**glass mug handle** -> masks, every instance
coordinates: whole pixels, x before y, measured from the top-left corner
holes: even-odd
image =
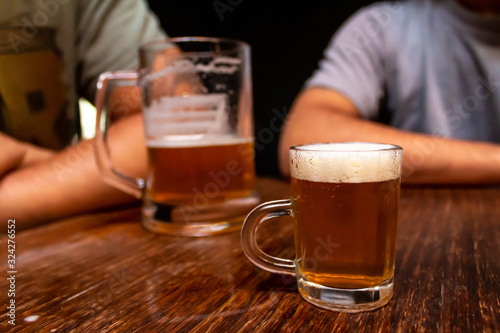
[[[114,168],[111,163],[110,154],[107,144],[107,132],[109,116],[107,111],[108,107],[105,105],[108,101],[108,85],[110,81],[122,82],[122,85],[137,86],[138,74],[133,71],[118,71],[116,72],[107,72],[100,75],[97,85],[96,102],[96,128],[94,141],[94,151],[98,170],[104,182],[137,198],[141,199],[144,186],[144,180],[140,178],[135,178],[122,173]]]
[[[271,256],[262,251],[258,245],[257,242],[256,234],[258,227],[262,222],[272,218],[287,215],[292,215],[292,205],[290,199],[267,202],[258,206],[249,213],[243,224],[241,234],[241,243],[243,251],[250,261],[257,266],[265,270],[275,273],[292,275],[295,276],[295,266],[294,261],[290,260]]]

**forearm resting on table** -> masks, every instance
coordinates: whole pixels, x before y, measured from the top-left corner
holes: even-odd
[[[319,142],[336,142],[357,141],[389,143],[404,147],[403,160],[403,169],[402,180],[407,183],[434,183],[438,184],[455,183],[500,183],[500,146],[496,144],[449,139],[402,131],[385,125],[360,119],[355,106],[342,95],[322,89],[311,89],[305,91],[297,100],[293,106],[284,128],[280,142],[280,168],[283,174],[289,175],[288,149],[291,145]]]
[[[57,154],[48,160],[31,166],[11,172],[0,180],[0,231],[5,230],[4,226],[8,219],[16,219],[16,225],[21,228],[28,228],[45,222],[104,207],[133,201],[135,199],[103,183],[98,172],[94,158],[94,153],[91,141],[83,141],[73,146],[68,148]],[[113,157],[113,162],[118,170],[134,176],[144,176],[146,169],[146,154],[142,129],[141,115],[137,114],[112,126],[109,132],[108,141]]]

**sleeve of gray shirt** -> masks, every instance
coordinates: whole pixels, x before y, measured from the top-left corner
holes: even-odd
[[[138,47],[142,44],[151,40],[160,39],[165,36],[156,17],[149,9],[145,1],[141,0],[80,0],[79,5],[79,20],[77,28],[78,36],[75,42],[78,56],[77,82],[80,93],[90,101],[93,101],[98,77],[102,72],[138,68]]]
[[[372,5],[357,12],[347,21],[343,25],[333,37],[324,53],[324,58],[319,62],[319,67],[305,84],[305,88],[314,87],[320,87],[332,89],[346,96],[355,104],[363,118],[376,119],[378,115],[380,100],[383,96],[385,76],[384,66],[385,58],[384,36],[390,20],[390,5],[386,3]]]

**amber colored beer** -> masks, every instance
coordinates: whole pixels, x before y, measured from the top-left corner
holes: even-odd
[[[192,142],[158,141],[148,142],[149,172],[146,186],[148,199],[158,203],[173,204],[196,204],[195,200],[201,200],[205,203],[218,202],[234,198],[246,197],[255,187],[255,174],[253,140],[233,138],[232,139],[203,142],[199,140]]]
[[[380,182],[356,183],[335,183],[315,182],[292,178],[296,244],[298,266],[302,274],[308,281],[331,287],[355,289],[379,285],[393,276],[395,252],[395,243],[399,199],[399,179]]]
[[[378,286],[391,279],[394,271],[395,249],[400,187],[400,155],[390,151],[372,152],[347,152],[303,151],[293,151],[291,159],[293,213],[295,226],[296,265],[300,273],[307,281],[332,288],[359,289]],[[357,150],[354,143],[349,149]]]

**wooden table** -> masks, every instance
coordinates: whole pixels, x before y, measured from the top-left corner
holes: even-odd
[[[458,332],[500,332],[500,188],[485,188],[405,188],[402,192],[400,223],[398,231],[394,297],[384,308],[371,312],[359,314],[336,313],[315,307],[302,299],[296,290],[295,279],[266,272],[254,267],[241,251],[239,233],[203,238],[180,238],[157,235],[143,230],[139,224],[139,207],[133,207],[72,218],[16,234],[16,328],[7,323],[6,306],[9,302],[7,276],[7,237],[1,236],[0,247],[5,257],[1,262],[0,297],[2,307],[0,331],[33,332],[268,332],[325,332],[330,331],[353,332],[406,332],[429,331]],[[272,254],[293,258],[292,220],[284,219],[270,222],[262,228],[261,246]],[[262,178],[259,183],[265,201],[290,196],[287,182]]]

